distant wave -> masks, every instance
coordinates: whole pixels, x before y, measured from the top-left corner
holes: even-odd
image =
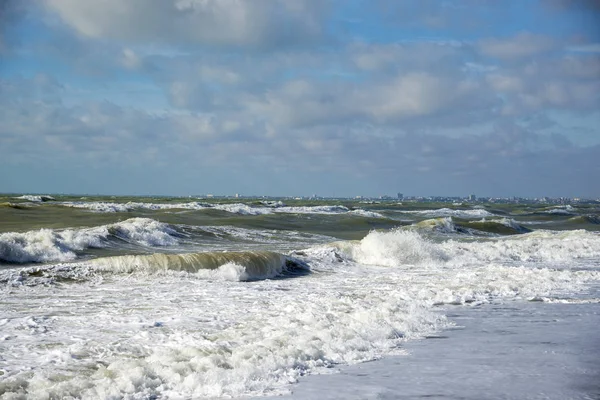
[[[594,214],[587,214],[589,215],[584,215],[568,218],[568,222],[576,224],[588,223],[598,225],[600,224],[600,215]]]
[[[64,202],[60,204],[69,207],[87,209],[98,212],[129,212],[137,209],[158,210],[183,209],[192,210],[206,210],[213,209],[241,215],[262,215],[278,213],[301,214],[327,214],[331,215],[338,214],[348,214],[371,218],[386,218],[382,215],[375,212],[359,209],[351,210],[345,206],[339,205],[307,206],[287,206],[280,202],[276,203],[269,203],[268,205],[256,206],[241,203],[223,204],[212,204],[200,202],[176,203],[155,203],[133,202],[124,203],[102,202]]]
[[[0,207],[5,207],[17,209],[22,210],[32,209],[33,205],[25,205],[28,203],[21,203],[5,202],[1,202],[0,205]]]
[[[16,199],[29,200],[27,201],[34,202],[40,202],[51,201],[55,200],[52,196],[44,195],[21,195],[23,196],[13,197]]]
[[[442,217],[438,218],[429,219],[418,222],[411,226],[406,227],[406,229],[416,228],[417,229],[425,229],[448,234],[453,233],[457,233],[475,235],[485,235],[496,234],[507,235],[531,232],[531,230],[521,225],[513,219],[507,218],[500,218],[476,220],[455,222],[451,217]]]
[[[484,209],[472,209],[462,210],[458,209],[440,208],[442,209],[423,210],[419,210],[401,211],[406,213],[419,214],[432,217],[454,217],[467,219],[470,218],[479,218],[495,216],[495,215]]]
[[[559,205],[561,206],[556,206],[548,209],[542,212],[548,214],[569,215],[573,215],[577,213],[574,207],[570,205]]]
[[[463,225],[467,227],[477,229],[477,230],[491,233],[506,234],[515,234],[531,232],[531,230],[519,224],[516,220],[509,218],[488,219],[484,218],[482,220],[465,222]]]

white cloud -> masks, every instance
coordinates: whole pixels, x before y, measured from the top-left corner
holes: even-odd
[[[534,56],[556,49],[559,43],[547,36],[523,32],[512,37],[503,39],[495,38],[484,39],[479,42],[479,50],[485,55],[502,59],[513,59]]]
[[[473,42],[451,40],[453,36],[425,38],[394,36],[400,42],[385,42],[374,32],[367,12],[364,21],[353,24],[351,31],[365,33],[329,43],[326,31],[336,36],[338,14],[325,21],[330,3],[317,1],[167,0],[49,0],[41,3],[56,17],[45,19],[39,28],[44,34],[21,52],[42,61],[32,67],[55,72],[59,82],[46,73],[30,79],[8,75],[0,84],[0,141],[6,160],[78,158],[100,168],[105,160],[143,165],[168,164],[231,168],[260,168],[305,173],[331,171],[365,177],[383,174],[381,181],[394,180],[400,172],[438,175],[483,179],[484,175],[502,178],[502,169],[512,169],[510,159],[533,168],[536,157],[554,157],[559,160],[591,159],[589,148],[598,143],[590,139],[587,148],[565,150],[568,139],[562,133],[551,140],[553,124],[548,116],[559,111],[573,119],[588,116],[600,107],[600,59],[596,53],[560,49],[563,43],[542,35],[524,32],[507,38],[495,37]],[[435,6],[440,2],[427,2],[411,26],[420,26],[424,19],[441,29],[450,23]],[[461,15],[472,11],[462,3],[444,2],[444,11]],[[527,130],[514,128],[515,122],[536,117]],[[398,2],[384,2],[403,11],[412,8]],[[560,164],[552,165],[547,170],[558,171]]]
[[[537,60],[528,62],[523,65],[509,65],[495,72],[488,74],[486,79],[491,89],[497,92],[502,97],[504,104],[502,111],[504,115],[526,115],[531,112],[549,109],[580,112],[592,112],[600,107],[600,59],[595,56],[585,56],[575,57],[571,55],[567,55],[560,58],[554,57],[547,60]]]
[[[82,35],[95,38],[120,40],[129,43],[163,43],[177,46],[198,44],[205,45],[213,45],[265,47],[275,47],[288,44],[309,43],[323,36],[323,17],[327,10],[327,2],[311,0],[289,2],[284,0],[268,1],[218,0],[114,0],[92,1],[70,0],[47,0],[47,6],[61,17],[63,21]]]
[[[509,76],[501,74],[491,74],[487,76],[487,80],[493,89],[499,92],[518,92],[523,90],[524,85],[520,77],[514,76]]]
[[[368,71],[376,71],[388,69],[396,70],[401,69],[410,69],[423,68],[428,69],[440,62],[456,65],[465,48],[461,45],[450,45],[446,43],[439,43],[427,41],[412,42],[387,44],[373,44],[359,43],[351,45],[348,50],[353,63],[360,69]]]
[[[138,69],[142,64],[141,58],[132,50],[128,48],[122,50],[122,57],[121,61],[123,65],[127,68],[132,69]]]
[[[576,52],[587,53],[600,53],[600,43],[590,43],[588,44],[584,44],[572,46],[568,47],[568,50]]]

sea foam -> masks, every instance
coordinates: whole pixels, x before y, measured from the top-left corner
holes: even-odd
[[[422,210],[404,211],[402,212],[410,213],[419,214],[431,217],[455,217],[467,219],[471,218],[475,218],[490,217],[495,215],[488,211],[480,208],[463,210],[459,209],[440,208],[442,209]]]
[[[425,336],[451,325],[443,315],[443,304],[480,304],[497,300],[554,298],[553,293],[576,293],[587,281],[600,279],[599,271],[569,269],[573,262],[587,258],[597,268],[600,251],[600,235],[587,232],[536,232],[504,238],[480,238],[481,241],[430,238],[415,230],[396,229],[389,231],[373,231],[360,241],[347,241],[309,248],[294,254],[309,264],[329,269],[287,279],[247,281],[253,273],[248,268],[263,261],[244,262],[252,253],[213,253],[197,256],[161,255],[158,262],[150,257],[100,259],[88,265],[112,276],[98,284],[25,287],[9,286],[0,317],[5,347],[0,391],[16,398],[207,398],[282,394],[304,374],[330,372],[335,366],[373,360],[389,354],[400,354],[402,341]],[[263,271],[284,270],[289,257],[281,254],[264,254],[264,263],[274,266]],[[549,268],[546,262],[562,261],[564,269]],[[207,273],[208,282],[189,278],[198,273]],[[36,311],[34,315],[22,315],[23,306]],[[115,270],[122,259],[122,274]]]
[[[119,239],[133,244],[152,247],[157,246],[169,246],[178,244],[177,231],[169,225],[148,218],[133,218],[122,222],[90,228],[70,229],[60,230],[44,229],[22,233],[12,232],[0,234],[0,261],[15,263],[65,261],[77,259],[77,252],[92,248],[102,248],[110,246],[109,239]]]
[[[560,232],[556,231],[540,231],[504,237],[481,238],[477,241],[453,239],[435,242],[415,230],[398,228],[388,231],[373,231],[360,241],[336,242],[330,245],[317,246],[302,252],[317,255],[317,259],[327,254],[336,254],[338,258],[362,264],[395,267],[422,264],[448,265],[453,264],[458,265],[498,263],[505,264],[528,263],[557,263],[567,267],[571,261],[590,259],[600,259],[600,234],[581,230]]]
[[[110,202],[62,202],[61,206],[86,209],[97,212],[111,213],[116,212],[128,212],[136,210],[171,210],[175,209],[192,210],[218,210],[230,213],[242,215],[262,215],[279,213],[298,214],[320,214],[324,215],[347,214],[371,218],[385,218],[380,214],[375,212],[359,209],[351,210],[345,206],[339,205],[307,206],[287,206],[280,202],[272,203],[268,203],[262,206],[255,206],[242,203],[220,204],[215,204],[198,202],[178,203],[155,203],[133,202],[122,203]]]
[[[14,197],[15,199],[19,199],[26,200],[32,202],[42,202],[55,200],[52,196],[44,195],[21,195],[23,196]]]

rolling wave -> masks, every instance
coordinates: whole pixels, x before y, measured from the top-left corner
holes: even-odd
[[[159,253],[142,255],[128,255],[96,258],[82,262],[52,265],[41,267],[32,267],[19,270],[8,270],[0,271],[0,282],[32,286],[57,282],[81,281],[98,279],[99,275],[118,275],[122,274],[155,275],[163,273],[185,273],[201,279],[236,281],[247,281],[273,278],[283,274],[292,274],[300,272],[307,272],[311,269],[305,262],[293,257],[270,251],[229,251],[227,252],[205,252],[174,254]]]
[[[439,209],[425,210],[420,210],[402,211],[400,212],[423,215],[430,217],[455,217],[467,219],[472,218],[478,218],[491,217],[495,215],[488,211],[484,209],[479,208],[475,209],[465,209],[467,210],[444,208]]]
[[[90,261],[97,271],[115,273],[125,273],[144,272],[153,273],[163,271],[178,271],[196,274],[205,277],[224,278],[228,280],[236,280],[241,281],[272,278],[289,269],[307,267],[305,264],[277,252],[265,251],[243,251],[231,252],[208,252],[177,254],[168,254],[158,253],[147,255],[131,255],[99,258]]]
[[[600,225],[600,215],[593,214],[589,214],[587,215],[583,215],[569,218],[568,221],[570,223],[577,224],[581,224],[588,223],[596,225]]]
[[[386,218],[382,215],[375,212],[358,209],[351,210],[347,207],[340,205],[300,206],[287,206],[280,202],[263,204],[262,206],[255,206],[242,203],[224,204],[212,204],[200,202],[176,203],[155,203],[133,202],[124,203],[102,202],[64,202],[59,204],[68,207],[86,209],[97,212],[111,213],[118,212],[127,212],[135,210],[170,210],[174,209],[191,210],[218,210],[230,213],[242,215],[261,215],[281,213],[294,214],[322,214],[326,215],[347,214],[371,218]]]
[[[515,265],[519,263],[542,262],[546,264],[556,264],[563,268],[570,268],[575,261],[590,259],[600,259],[600,234],[581,230],[561,232],[551,231],[537,231],[513,236],[481,238],[477,241],[467,241],[447,240],[440,242],[435,242],[415,230],[398,228],[388,231],[373,231],[360,241],[335,242],[329,245],[317,246],[291,254],[302,257],[310,263],[312,259],[321,265],[347,261],[361,264],[391,267],[399,267],[415,265],[462,266],[473,264],[478,265],[494,263]]]
[[[488,236],[491,234],[510,235],[531,232],[531,230],[521,225],[513,219],[507,218],[486,219],[455,222],[451,217],[444,217],[440,218],[429,219],[418,222],[406,229],[416,228],[422,230],[428,230],[447,234],[456,233],[473,235],[478,236]]]
[[[15,232],[4,233],[0,234],[0,262],[19,263],[38,262],[69,261],[77,258],[77,253],[92,248],[104,248],[110,246],[110,239],[122,240],[133,244],[150,247],[177,245],[179,233],[170,225],[146,218],[132,218],[125,221],[99,227],[61,230],[43,229],[21,233]]]
[[[26,200],[30,202],[42,202],[51,201],[55,200],[55,198],[51,196],[45,195],[21,195],[23,196],[14,197],[15,199]]]

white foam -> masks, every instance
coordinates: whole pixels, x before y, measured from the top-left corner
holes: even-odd
[[[148,218],[132,218],[125,221],[109,225],[108,227],[115,236],[134,243],[152,247],[159,246],[169,246],[176,245],[179,241],[177,238],[178,232],[173,228],[167,224]]]
[[[71,203],[62,203],[62,205],[75,208],[82,208],[87,209],[98,212],[112,213],[117,212],[126,212],[131,210],[133,208],[127,203],[123,204],[123,203],[97,202],[83,202],[81,203],[75,202]]]
[[[283,207],[287,205],[283,203],[283,202],[279,200],[280,201],[261,201],[261,204],[265,205],[265,206],[277,208],[278,207]]]
[[[568,215],[573,215],[574,211],[573,207],[569,206],[564,206],[566,207],[555,208],[548,210],[545,211],[545,213],[549,214]]]
[[[233,204],[216,204],[212,206],[212,208],[236,214],[245,215],[261,215],[270,214],[274,211],[269,207],[254,207],[241,203],[237,203]]]
[[[88,248],[98,247],[104,247],[103,239],[106,239],[108,232],[105,228],[90,230],[67,230],[60,232],[54,231],[50,229],[44,229],[22,233],[16,233],[12,232],[0,234],[0,261],[21,263],[32,262],[65,261],[72,260],[77,257],[75,252]]]
[[[518,231],[522,230],[522,228],[519,223],[515,220],[511,218],[502,218],[500,219],[496,219],[490,220],[490,221],[499,223],[503,225],[514,229]]]
[[[351,247],[350,258],[359,263],[372,265],[393,266],[443,260],[448,257],[432,243],[424,239],[417,233],[412,231],[398,230],[394,230],[389,232],[383,232],[373,231],[370,233],[356,245]]]
[[[253,273],[248,271],[247,267],[234,262],[230,262],[220,266],[216,269],[212,270],[200,270],[195,273],[196,276],[203,279],[229,281],[237,281],[239,282],[244,281],[266,279],[273,278],[281,274],[283,268],[283,264],[276,265],[272,265],[272,268],[259,274]]]
[[[105,202],[64,202],[60,205],[70,207],[87,209],[98,212],[126,212],[138,209],[159,210],[177,209],[200,210],[214,209],[241,215],[263,215],[277,213],[302,214],[318,214],[329,215],[349,213],[355,215],[372,218],[385,218],[380,214],[375,212],[358,209],[350,211],[347,207],[340,205],[312,206],[285,206],[282,202],[269,203],[264,206],[253,206],[241,203],[223,204],[212,204],[196,202],[180,203],[154,203],[132,202],[123,203]]]
[[[561,232],[540,230],[530,233],[466,243],[452,240],[443,243],[439,246],[452,258],[460,262],[480,262],[487,263],[491,262],[512,263],[526,262],[559,263],[566,263],[582,259],[600,259],[600,237],[598,233],[583,231],[569,231]]]
[[[84,398],[128,397],[141,398],[153,396],[189,398],[281,393],[290,384],[306,373],[321,371],[340,363],[353,363],[373,359],[393,350],[403,338],[418,337],[444,325],[444,319],[413,302],[408,303],[401,292],[386,294],[390,285],[381,285],[382,293],[351,286],[348,298],[335,290],[328,281],[306,287],[298,280],[256,282],[251,285],[228,281],[244,275],[240,266],[228,265],[218,272],[223,279],[211,284],[163,276],[161,282],[149,291],[147,281],[138,281],[132,277],[80,294],[72,287],[70,309],[85,304],[94,304],[93,314],[61,316],[65,310],[64,303],[50,303],[54,317],[32,321],[36,328],[29,328],[14,338],[12,334],[28,323],[23,317],[12,316],[4,331],[13,345],[5,358],[7,366],[3,390],[9,393],[27,392],[31,395],[61,398],[69,395]],[[50,332],[56,344],[50,349],[30,345],[39,341],[43,331]],[[101,299],[109,289],[111,306]],[[57,376],[61,377],[59,385],[55,384]],[[82,314],[89,311],[81,307]]]
[[[0,234],[0,261],[20,263],[33,262],[67,261],[77,259],[76,252],[91,248],[102,248],[108,246],[108,238],[112,235],[132,243],[145,246],[170,246],[178,243],[178,239],[174,236],[178,233],[167,224],[145,218],[134,218],[118,223],[91,228],[72,229],[60,230],[44,229],[22,233],[12,232]]]
[[[366,361],[402,351],[397,347],[405,340],[422,337],[449,326],[438,304],[478,304],[500,300],[556,298],[562,292],[569,299],[591,281],[600,279],[600,234],[587,232],[537,232],[505,238],[433,241],[415,231],[397,229],[386,232],[370,232],[363,240],[310,248],[293,254],[323,268],[307,275],[286,279],[239,282],[248,271],[239,263],[221,265],[210,279],[189,279],[194,274],[116,275],[97,283],[88,281],[84,284],[25,286],[0,286],[0,322],[3,342],[1,391],[7,396],[27,398],[200,398],[281,394],[303,374],[329,372],[332,366]],[[575,270],[583,262],[591,269]],[[553,268],[556,261],[561,262],[562,270]]]
[[[495,215],[486,210],[480,208],[464,210],[458,210],[446,208],[439,209],[429,210],[424,210],[402,211],[408,213],[420,214],[432,217],[454,217],[467,219],[470,218],[477,218],[494,216]]]
[[[340,205],[328,205],[324,206],[304,206],[288,207],[284,207],[278,208],[273,211],[277,212],[282,213],[307,214],[339,214],[346,213],[350,211],[347,207]]]
[[[395,266],[436,262],[450,262],[455,264],[476,263],[513,263],[526,262],[563,263],[583,259],[600,259],[600,234],[581,230],[560,232],[552,231],[539,231],[506,237],[484,238],[477,241],[446,240],[440,243],[433,243],[417,232],[410,230],[395,229],[390,231],[372,231],[359,242],[347,242],[336,245],[345,257],[357,262],[370,265]]]
[[[410,227],[411,228],[427,228],[442,233],[454,233],[458,231],[451,217],[440,217],[442,218],[437,218],[421,221]]]
[[[156,203],[134,202],[119,203],[117,202],[88,202],[82,201],[80,202],[64,202],[60,204],[67,207],[87,209],[92,211],[108,213],[121,212],[128,212],[138,209],[157,210],[180,209],[186,209],[199,210],[211,207],[204,203],[195,202],[181,203]]]
[[[381,214],[373,211],[369,211],[361,209],[357,209],[350,211],[350,213],[361,216],[369,218],[386,218]]]
[[[47,195],[21,195],[23,196],[13,197],[16,199],[20,199],[27,200],[31,202],[40,202],[52,200],[56,200],[52,197]]]

